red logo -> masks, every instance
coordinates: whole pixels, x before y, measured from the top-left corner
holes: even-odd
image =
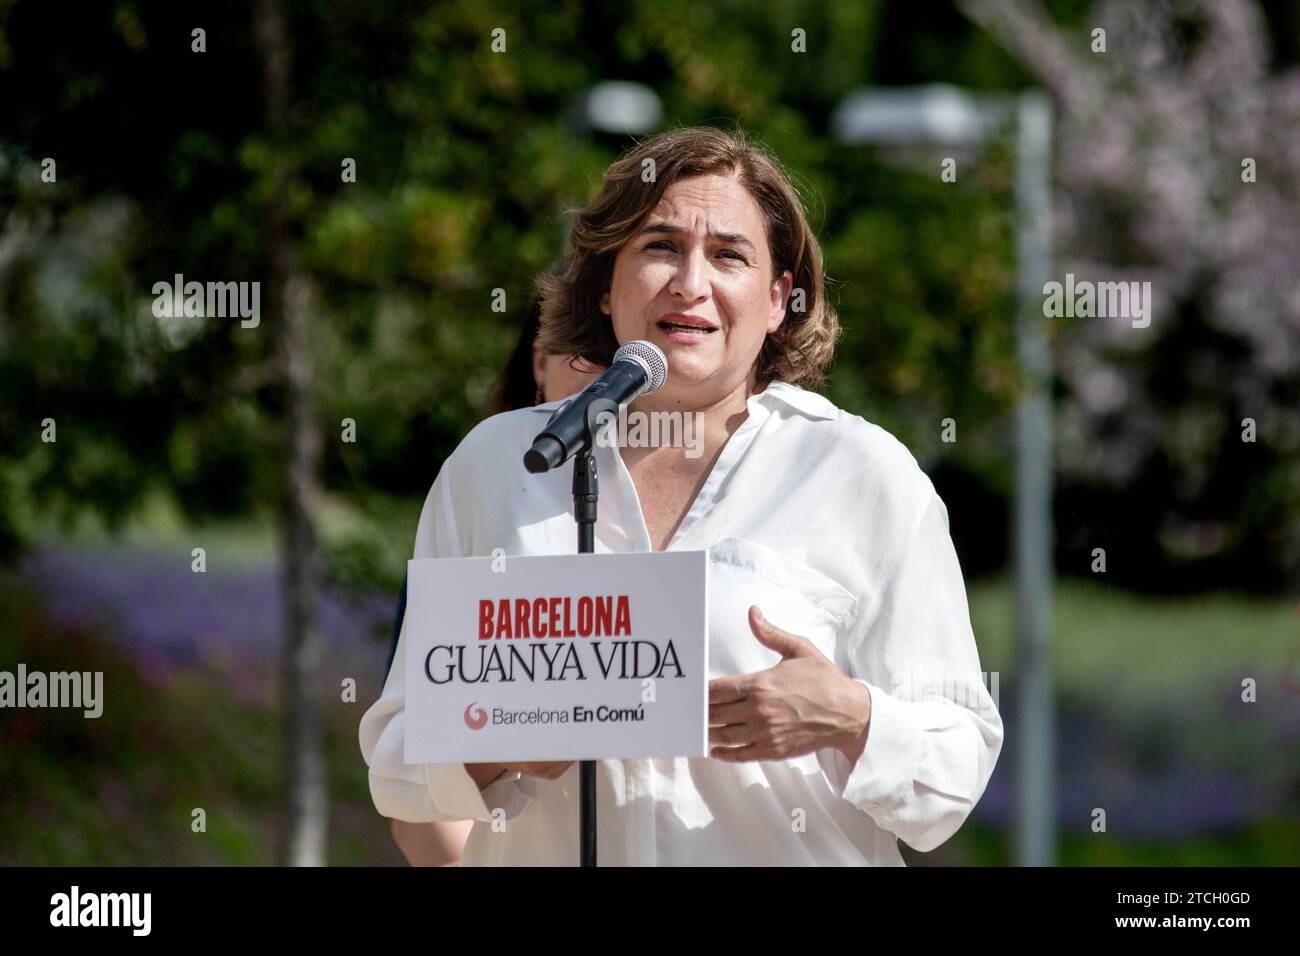
[[[475,702],[471,702],[467,707],[464,713],[464,719],[466,726],[473,730],[480,730],[486,725],[488,717],[486,711],[481,708],[476,708]]]

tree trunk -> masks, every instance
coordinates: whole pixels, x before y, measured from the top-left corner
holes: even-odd
[[[328,807],[320,718],[315,699],[324,647],[316,623],[316,598],[320,591],[321,571],[313,517],[318,497],[316,472],[320,443],[311,408],[312,372],[307,327],[311,306],[310,284],[301,270],[283,203],[290,177],[283,151],[274,171],[274,184],[267,210],[271,267],[268,311],[284,388],[286,405],[283,437],[284,477],[280,530],[281,587],[285,629],[282,666],[284,722],[283,755],[287,794],[283,863],[296,866],[320,866],[326,863]],[[276,147],[283,150],[288,142],[289,59],[280,0],[259,0],[255,12],[255,30],[264,72],[268,130]]]

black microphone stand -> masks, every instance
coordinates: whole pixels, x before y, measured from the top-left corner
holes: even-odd
[[[610,412],[617,417],[617,404],[608,399],[597,399],[586,408],[582,443],[574,458],[572,490],[578,537],[578,553],[593,553],[595,528],[598,510],[598,480],[594,451],[599,415]],[[596,762],[592,760],[580,760],[580,866],[585,867],[597,867],[597,829]]]

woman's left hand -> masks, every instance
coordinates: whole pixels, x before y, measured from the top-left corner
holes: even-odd
[[[864,749],[871,713],[871,692],[862,684],[847,677],[807,639],[775,627],[763,617],[757,606],[751,606],[748,619],[757,640],[781,654],[782,660],[770,668],[755,673],[714,679],[709,684],[709,741],[713,758],[731,762],[783,760],[831,747],[840,749],[854,764]]]

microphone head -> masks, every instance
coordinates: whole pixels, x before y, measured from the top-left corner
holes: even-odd
[[[664,353],[654,344],[645,340],[636,340],[624,344],[614,354],[612,362],[623,360],[635,361],[647,370],[648,382],[639,394],[648,394],[656,391],[665,383],[668,373],[668,364]]]

